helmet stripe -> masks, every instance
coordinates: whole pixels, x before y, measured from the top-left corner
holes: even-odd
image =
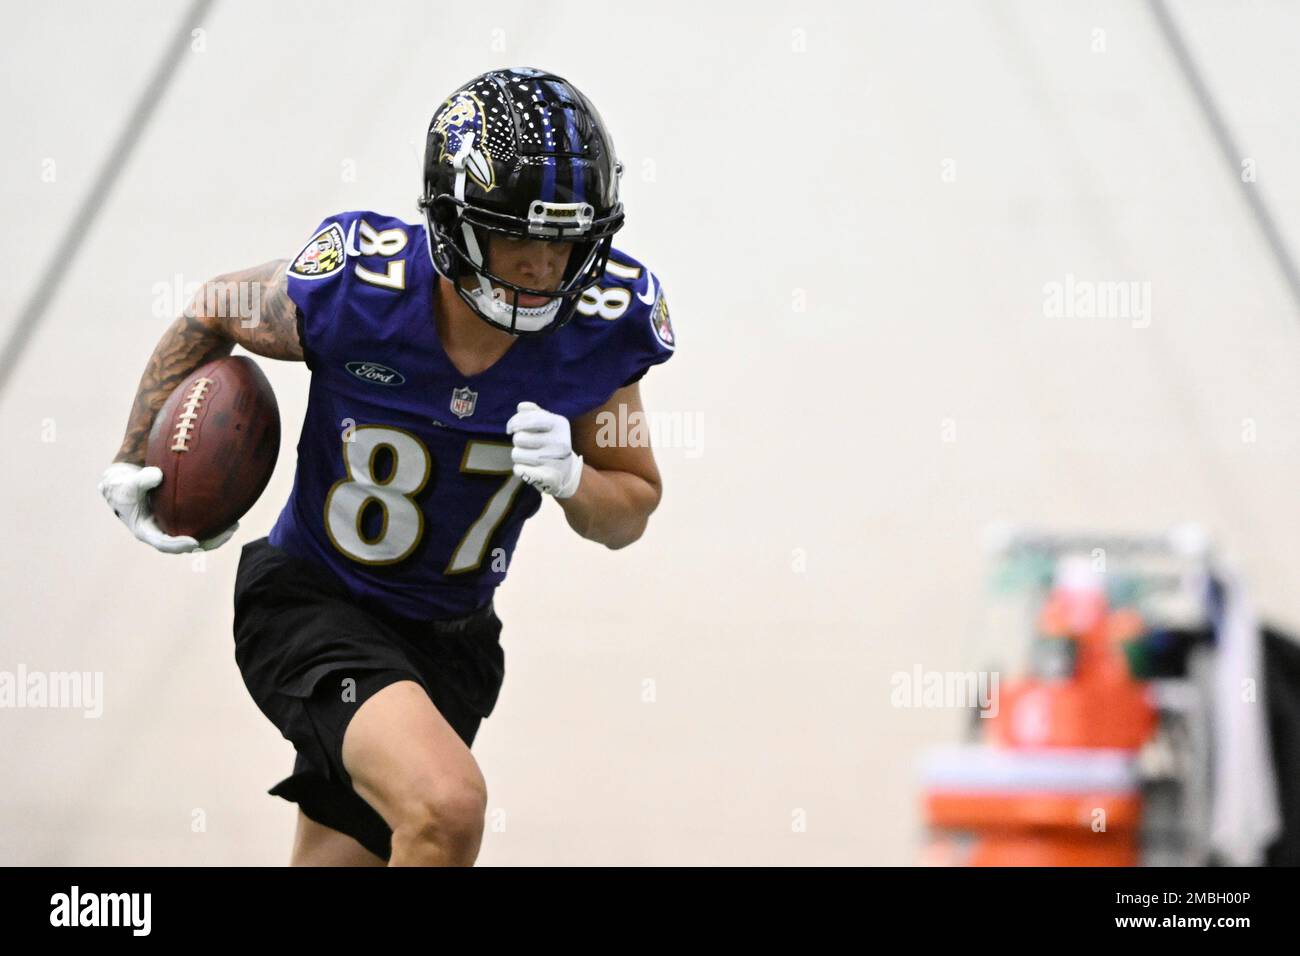
[[[584,176],[581,159],[573,158],[569,163],[572,179],[572,186],[573,196],[571,201],[578,202],[585,202]],[[578,152],[580,145],[573,110],[565,108],[564,113],[566,134],[571,152]]]
[[[541,201],[550,203],[555,201],[556,157],[552,156],[543,157],[543,180]]]

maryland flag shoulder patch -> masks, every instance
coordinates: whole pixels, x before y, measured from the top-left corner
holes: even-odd
[[[309,240],[293,261],[288,270],[288,274],[304,279],[321,279],[341,271],[345,263],[345,239],[341,226],[336,223],[331,223],[323,228]]]
[[[675,337],[669,316],[666,299],[661,288],[658,298],[650,314],[650,321],[656,337],[662,345],[669,349],[675,349]]]

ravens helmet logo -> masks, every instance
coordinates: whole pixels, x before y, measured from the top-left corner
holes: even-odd
[[[465,151],[465,168],[470,177],[486,191],[490,191],[496,183],[492,158],[485,144],[484,111],[481,103],[473,93],[461,91],[451,97],[434,119],[432,131],[441,137],[441,149],[438,161],[453,160]]]

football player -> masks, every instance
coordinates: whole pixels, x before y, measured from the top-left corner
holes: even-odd
[[[616,549],[638,540],[661,497],[661,482],[649,445],[597,440],[602,411],[629,420],[642,412],[638,381],[651,366],[669,359],[675,344],[662,287],[646,266],[611,246],[623,220],[614,147],[598,111],[570,82],[541,70],[492,70],[464,84],[438,107],[427,131],[419,225],[367,211],[346,212],[324,219],[297,256],[212,280],[259,285],[256,322],[220,307],[231,297],[205,294],[166,331],[144,371],[121,449],[99,485],[109,504],[137,537],[165,553],[220,546],[235,528],[205,542],[163,534],[150,515],[148,493],[162,481],[159,469],[142,467],[152,419],[175,386],[197,367],[240,346],[265,357],[306,362],[312,376],[292,492],[269,536],[244,545],[237,573],[234,626],[236,660],[253,699],[298,752],[292,774],[269,791],[300,805],[292,863],[300,865],[471,864],[479,851],[486,805],[486,783],[469,749],[479,725],[493,710],[505,669],[492,595],[503,580],[523,524],[551,496],[577,534]]]

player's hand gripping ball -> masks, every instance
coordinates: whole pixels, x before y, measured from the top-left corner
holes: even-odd
[[[156,467],[144,467],[126,462],[115,462],[105,470],[97,488],[118,517],[136,538],[164,553],[173,554],[191,552],[197,549],[210,550],[223,544],[238,528],[237,522],[217,536],[201,542],[191,536],[175,536],[164,533],[158,526],[150,507],[149,493],[163,481],[162,471]]]
[[[564,417],[545,410],[532,402],[518,402],[517,412],[507,423],[507,433],[511,435],[513,444],[512,455],[514,474],[540,491],[560,499],[571,497],[577,491],[583,471],[583,458],[573,451],[569,421]]]

